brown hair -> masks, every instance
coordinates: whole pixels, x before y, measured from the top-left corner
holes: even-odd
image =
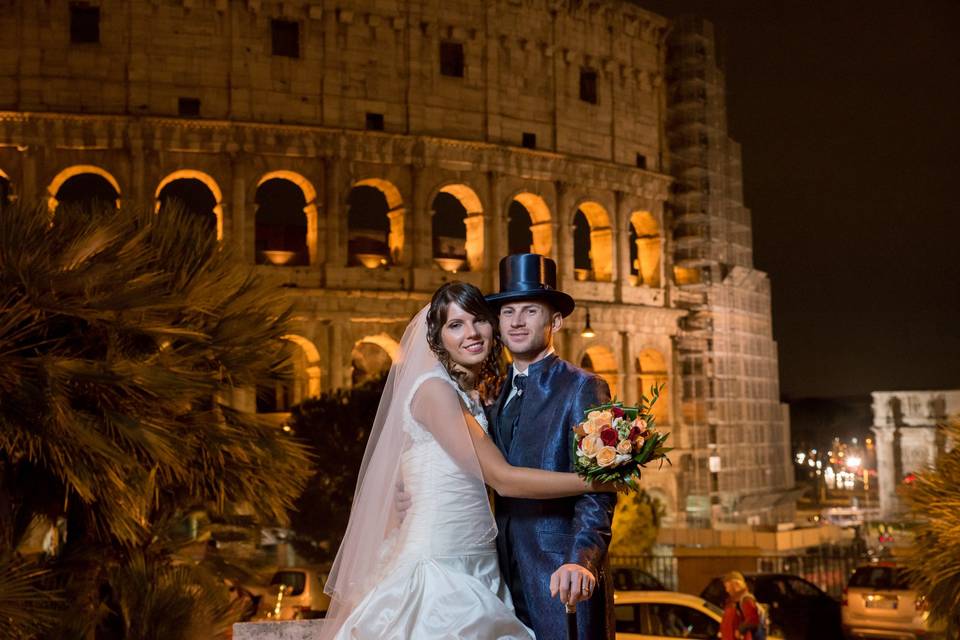
[[[447,371],[463,388],[476,388],[485,404],[492,399],[498,391],[501,380],[501,364],[502,344],[499,334],[498,318],[489,306],[478,288],[472,284],[457,281],[444,284],[434,293],[427,315],[427,340],[430,348]],[[455,364],[442,343],[441,332],[446,321],[448,309],[451,303],[455,303],[463,309],[476,317],[488,320],[493,328],[493,341],[489,355],[482,363],[478,374],[475,380],[471,380],[470,373]]]

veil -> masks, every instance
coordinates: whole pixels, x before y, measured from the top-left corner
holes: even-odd
[[[322,640],[331,638],[362,599],[380,580],[387,563],[393,557],[392,548],[400,531],[401,520],[396,504],[398,485],[402,483],[401,456],[412,444],[410,429],[425,428],[467,476],[475,479],[483,492],[483,478],[480,465],[454,383],[429,347],[427,340],[427,307],[423,307],[405,328],[398,354],[390,369],[362,461],[347,528],[324,589],[332,598],[320,636]],[[496,527],[491,513],[488,529],[477,542],[488,542],[496,536]]]

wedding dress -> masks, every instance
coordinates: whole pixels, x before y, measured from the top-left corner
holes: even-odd
[[[413,415],[431,414],[430,423],[449,413],[415,410],[415,402],[438,403],[458,396],[485,431],[488,427],[482,406],[465,394],[435,358],[429,367],[420,366],[414,381],[392,387],[396,393],[403,389],[401,411],[391,414],[404,436],[390,439],[381,434],[373,449],[397,446],[395,475],[412,501],[401,521],[371,524],[386,532],[381,542],[374,534],[370,538],[381,548],[366,550],[376,559],[361,559],[355,549],[341,548],[342,573],[369,572],[363,587],[353,588],[356,603],[339,608],[340,620],[330,621],[336,630],[335,640],[460,640],[532,640],[534,634],[515,615],[507,585],[501,577],[495,543],[496,529],[472,444],[464,444],[466,428],[461,412],[447,424],[422,424]],[[353,509],[358,519],[358,500],[365,512],[391,508],[389,501],[378,503],[358,490]],[[362,546],[352,539],[371,534],[365,527],[350,527],[344,545]],[[391,488],[380,479],[378,487],[389,493]],[[469,447],[472,458],[456,453]],[[384,460],[373,461],[371,465],[388,466]],[[402,360],[411,369],[408,356]],[[401,366],[398,380],[405,376]],[[405,334],[404,344],[411,342]]]

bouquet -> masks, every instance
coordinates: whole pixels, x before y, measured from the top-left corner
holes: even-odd
[[[585,419],[573,427],[574,470],[586,480],[594,482],[610,482],[623,484],[632,489],[639,490],[637,483],[640,477],[640,469],[653,461],[670,462],[666,454],[672,449],[663,446],[670,434],[657,431],[651,409],[659,397],[663,385],[651,387],[649,401],[644,395],[639,406],[626,406],[617,400],[585,410]]]

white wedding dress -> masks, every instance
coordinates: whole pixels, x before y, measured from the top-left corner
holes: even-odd
[[[405,489],[413,501],[400,527],[389,539],[376,583],[346,619],[336,635],[336,640],[431,640],[435,639],[530,640],[534,635],[515,615],[507,585],[501,579],[487,494],[482,485],[458,466],[426,428],[415,421],[411,413],[410,404],[417,389],[428,378],[440,378],[453,385],[485,431],[488,427],[482,407],[467,397],[440,366],[419,378],[405,404],[403,425],[413,444],[401,455],[400,466]]]

